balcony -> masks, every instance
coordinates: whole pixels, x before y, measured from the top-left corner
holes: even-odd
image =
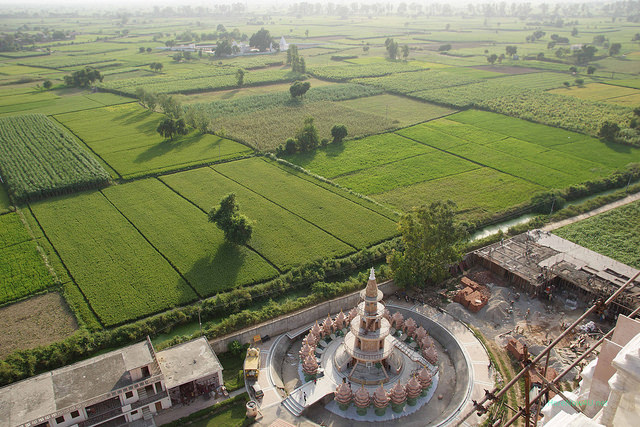
[[[168,397],[168,392],[165,390],[137,401],[131,404],[131,409],[133,410],[147,405],[151,403],[162,399]]]
[[[117,408],[113,409],[106,412],[104,412],[98,415],[95,415],[86,420],[79,423],[78,426],[81,427],[89,427],[100,423],[111,418],[113,418],[123,414],[121,406]]]

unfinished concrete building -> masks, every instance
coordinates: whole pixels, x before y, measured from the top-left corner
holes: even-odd
[[[488,246],[471,253],[469,263],[479,264],[496,274],[506,279],[529,294],[554,297],[560,291],[565,290],[577,299],[586,302],[611,295],[628,280],[636,274],[638,270],[545,231],[533,230]],[[606,312],[607,317],[614,318],[618,313],[627,314],[640,305],[640,280],[636,280],[612,304]]]

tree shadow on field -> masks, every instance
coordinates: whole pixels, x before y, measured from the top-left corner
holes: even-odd
[[[126,126],[132,125],[147,118],[153,114],[150,110],[144,109],[142,111],[132,112],[126,112],[115,117],[111,120],[117,122],[121,125]]]
[[[234,90],[228,91],[220,98],[223,99],[230,99],[235,97],[240,91],[241,90],[238,89]]]
[[[179,137],[175,137],[173,141],[167,139],[157,144],[151,146],[139,154],[134,161],[136,163],[143,163],[164,155],[174,151],[179,151],[199,142],[206,136],[197,132],[192,132],[191,134]]]
[[[331,143],[325,148],[324,149],[326,152],[326,156],[329,157],[336,157],[340,156],[343,152],[345,148],[344,141],[336,143]]]
[[[628,145],[617,143],[607,141],[603,141],[606,146],[613,151],[618,152],[616,153],[630,154],[631,152],[632,147]]]
[[[216,247],[212,247],[208,254],[197,260],[184,275],[203,297],[211,296],[219,292],[227,290],[236,287],[236,283],[241,269],[245,264],[246,252],[243,248],[231,243],[223,242]],[[212,223],[211,227],[216,227]]]

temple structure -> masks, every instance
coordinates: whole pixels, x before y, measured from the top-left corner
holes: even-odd
[[[360,294],[362,300],[357,307],[357,315],[350,321],[350,329],[343,340],[346,353],[350,356],[349,366],[352,370],[348,376],[352,377],[359,365],[371,366],[378,363],[381,365],[387,379],[388,377],[386,370],[388,366],[387,360],[394,349],[394,343],[390,334],[390,323],[384,316],[385,307],[382,302],[383,294],[378,288],[373,267],[366,288]]]

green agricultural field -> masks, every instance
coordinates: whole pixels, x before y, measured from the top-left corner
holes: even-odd
[[[390,133],[372,136],[358,140],[345,141],[341,144],[331,144],[314,152],[300,153],[284,157],[289,161],[324,177],[333,178],[349,173],[376,167],[383,164],[408,158],[428,152],[429,148],[403,137]]]
[[[501,83],[507,86],[514,86],[527,89],[538,89],[543,90],[557,88],[563,86],[564,82],[569,82],[573,85],[576,77],[568,73],[538,72],[539,73],[534,73],[514,75],[503,77],[499,77],[496,81],[496,83]],[[593,81],[593,79],[586,77],[582,77],[586,82]]]
[[[640,268],[640,201],[630,204],[566,226],[553,232],[559,236],[626,264],[635,268]]]
[[[405,159],[380,165],[374,167],[338,177],[334,180],[340,185],[368,195],[385,192],[395,188],[407,186],[420,182],[426,181],[479,168],[480,166],[470,162],[450,155],[438,150],[432,149],[423,154]]]
[[[28,92],[6,96],[0,96],[0,116],[4,116],[17,114],[36,113],[51,115],[102,107],[105,106],[131,102],[132,99],[108,93],[92,93],[88,91],[73,89],[62,89],[45,91],[30,89]]]
[[[390,75],[382,77],[364,78],[352,79],[353,82],[369,85],[380,88],[384,90],[398,93],[407,94],[428,89],[446,88],[474,83],[481,81],[481,77],[474,75],[474,72],[481,76],[484,76],[484,71],[469,69],[469,73],[451,72],[449,68],[432,71],[420,71],[395,75]]]
[[[575,87],[554,90],[549,92],[557,94],[572,96],[577,98],[589,100],[602,101],[630,107],[634,107],[640,104],[640,90],[609,84],[594,83],[579,87]]]
[[[213,224],[208,222],[206,214],[177,194],[157,179],[147,179],[106,189],[103,193],[161,254],[168,258],[181,274],[196,291],[200,297],[207,296],[236,287],[264,281],[275,276],[278,272],[256,253],[246,248],[225,243],[222,232]]]
[[[459,217],[463,219],[473,221],[485,219],[512,206],[528,201],[532,195],[544,190],[543,187],[513,176],[485,167],[458,174],[395,189],[375,196],[376,200],[396,207],[404,211],[408,211],[414,207],[442,200],[451,200],[457,203]]]
[[[196,299],[197,295],[163,257],[150,245],[133,225],[98,191],[63,197],[44,202],[32,204],[32,211],[95,313],[104,326],[112,326],[188,303]]]
[[[174,98],[184,105],[208,103],[214,101],[227,101],[252,96],[283,92],[289,93],[290,83],[280,83],[278,84],[255,86],[231,89],[197,93],[185,95],[179,94],[175,95]],[[336,85],[334,83],[311,78],[304,80],[310,83],[312,88]]]
[[[394,95],[386,94],[367,97],[342,102],[342,104],[357,111],[379,115],[392,120],[400,126],[408,126],[417,123],[441,117],[455,112],[455,110]]]
[[[390,238],[397,234],[396,223],[372,210],[369,203],[358,204],[343,197],[339,194],[320,187],[309,181],[301,179],[259,158],[253,158],[217,165],[213,167],[218,172],[310,222],[332,235],[358,249],[363,249]]]
[[[27,115],[0,118],[0,174],[6,182],[9,192],[18,200],[22,201],[93,188],[106,184],[109,177],[101,165],[62,128],[43,115]]]
[[[383,76],[393,74],[423,70],[427,67],[418,63],[414,64],[408,63],[387,61],[389,62],[374,62],[367,64],[348,64],[324,66],[312,67],[309,72],[316,77],[336,81],[343,81],[355,78]]]
[[[229,193],[236,193],[236,199],[240,206],[240,211],[255,222],[253,234],[248,245],[281,270],[287,270],[296,265],[326,257],[342,256],[356,250],[303,218],[289,211],[266,198],[209,168],[202,168],[194,170],[164,176],[160,179],[178,193],[195,204],[204,212],[209,212],[211,208],[218,205],[219,201]]]
[[[11,213],[0,216],[0,305],[32,294],[50,287],[54,285],[54,279],[47,269],[40,254],[37,249],[37,243],[33,241],[20,220],[17,213]]]
[[[0,184],[0,214],[7,212],[8,212],[11,205],[7,192],[4,187]]]
[[[81,139],[111,168],[121,177],[128,178],[222,160],[251,154],[252,150],[241,144],[209,134],[204,135],[194,131],[184,136],[175,137],[173,141],[165,140],[156,131],[159,121],[163,116],[145,109],[137,104],[134,103],[60,115],[54,117]]]
[[[320,138],[331,139],[330,128],[336,124],[343,124],[347,127],[350,137],[362,136],[380,132],[397,127],[397,124],[381,115],[367,113],[354,110],[338,103],[318,102],[306,103],[299,106],[287,106],[271,108],[259,114],[253,113],[246,113],[233,116],[224,116],[214,119],[214,128],[220,129],[224,128],[228,134],[262,151],[272,151],[285,143],[287,139],[295,136],[307,117],[313,117]]]
[[[640,89],[640,78],[631,78],[629,79],[612,80],[604,82],[607,84],[631,88]]]

